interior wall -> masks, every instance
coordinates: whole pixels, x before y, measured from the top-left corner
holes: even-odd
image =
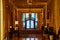
[[[42,23],[42,19],[43,21],[42,17],[42,13],[40,13],[41,9],[40,8],[36,9],[35,7],[34,11],[32,7],[31,11],[32,10],[31,12],[35,12],[37,13],[38,20],[39,20],[38,24],[38,28],[37,29],[41,28],[39,29],[41,29]],[[23,10],[19,9],[18,12],[18,22],[19,20],[18,24],[21,30],[22,29],[23,29],[22,25],[23,27],[22,22],[22,12],[30,12],[29,10],[31,9],[26,9],[25,7],[25,10],[21,9]],[[43,12],[43,14],[44,14],[44,13]]]
[[[18,20],[18,26],[20,29],[23,29],[23,27],[22,27],[23,25],[22,25],[22,12],[29,12],[30,9],[28,10],[29,9],[21,10],[21,9],[18,10],[17,8],[16,10],[15,13],[13,13],[14,14],[13,16],[14,16],[13,20],[14,19],[14,23],[16,18],[16,16],[18,17],[17,20]],[[41,19],[38,19],[41,20],[39,23],[41,23],[41,24],[39,24],[40,25],[39,27],[41,28],[42,25],[42,14],[39,12],[40,11],[40,9],[37,9],[37,10],[36,9],[33,10],[33,9],[31,9],[32,10],[32,12],[35,12],[35,10],[36,10],[37,13],[39,15],[39,18],[41,18]],[[14,15],[17,13],[18,13],[15,17]],[[16,11],[18,11],[16,12]],[[14,25],[15,26],[15,24]],[[10,26],[8,25],[8,26]],[[40,14],[40,15],[39,15]],[[40,15],[41,15],[41,16]]]
[[[6,15],[7,11],[5,7],[5,3],[4,2],[6,1],[3,1],[4,5],[3,3],[3,10],[4,8],[3,13],[4,13],[3,16],[5,18],[3,18],[4,30],[4,35],[3,33],[4,37],[4,39],[7,33],[7,13]]]
[[[14,12],[15,9],[13,8],[13,4],[9,3],[9,1],[8,0],[6,1],[4,0],[4,26],[5,24],[4,28],[5,26],[4,30],[4,32],[5,30],[4,35],[7,34],[8,29],[9,30],[11,23],[11,14],[13,14],[15,15]],[[13,21],[12,26],[15,27],[15,19],[13,15]],[[19,20],[18,18],[19,22],[21,20],[21,16]],[[46,3],[43,3],[44,6]],[[21,23],[18,25],[21,25],[22,21]],[[14,5],[14,7],[15,7],[15,6]],[[11,12],[12,12],[13,13],[11,13]],[[19,12],[18,11],[18,13],[19,13]],[[20,16],[20,15],[19,14],[19,16]],[[22,28],[22,27],[21,26],[21,28]]]
[[[13,7],[14,6],[12,6],[8,3],[9,2],[4,0],[3,3],[3,10],[4,8],[3,13],[3,23],[4,27],[3,30],[4,28],[3,32],[4,30],[3,37],[4,38],[8,37],[8,31],[10,30],[8,30],[10,27],[11,18],[10,18],[9,17],[11,17],[11,15]],[[9,21],[8,22],[8,18],[9,18]],[[12,18],[13,18],[14,17],[12,17]]]
[[[54,8],[53,5],[54,7],[54,2],[51,2],[50,9],[50,26],[53,27],[54,27],[54,14],[53,16],[54,12]]]
[[[48,15],[47,16],[49,21],[49,25],[50,27],[54,27],[54,14],[53,16],[54,12],[54,1],[53,0],[48,3],[46,4],[48,4],[47,7],[47,13]]]
[[[54,26],[56,29],[57,34],[58,32],[58,30],[60,26],[60,2],[59,4],[60,1],[59,0],[55,0],[54,2],[54,6],[52,7],[51,8],[51,13],[50,19],[51,17],[50,22],[50,26]],[[53,14],[54,12],[54,15],[51,14]],[[0,0],[0,2],[1,2],[1,1]],[[8,11],[8,13],[9,13],[9,12]],[[1,19],[1,18],[0,17],[0,19]],[[7,21],[7,18],[6,19]]]

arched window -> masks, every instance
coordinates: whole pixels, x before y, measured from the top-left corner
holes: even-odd
[[[37,13],[29,13],[31,14],[27,13],[22,13],[22,15],[23,27],[26,29],[36,29],[36,28],[38,24]]]

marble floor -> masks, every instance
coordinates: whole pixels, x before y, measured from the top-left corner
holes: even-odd
[[[50,36],[47,34],[39,35],[33,34],[21,36],[18,37],[16,33],[15,35],[12,35],[14,36],[10,38],[9,36],[7,40],[49,40],[53,40],[53,36],[52,35]],[[25,38],[26,39],[24,39],[24,38]]]

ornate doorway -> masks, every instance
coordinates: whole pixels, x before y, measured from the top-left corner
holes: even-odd
[[[23,25],[25,29],[36,29],[36,28],[38,25],[37,13],[22,13],[22,17]]]
[[[17,16],[18,18],[16,18],[18,20],[18,25],[23,27],[20,27],[20,30],[22,28],[22,29],[36,29],[38,28],[41,29],[41,26],[44,24],[44,12],[42,8],[39,9],[33,8],[31,10],[29,7],[28,9],[18,9],[18,13],[17,13]],[[18,18],[20,18],[19,20]],[[21,19],[21,20],[20,20]]]

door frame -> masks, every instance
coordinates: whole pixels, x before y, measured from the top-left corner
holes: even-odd
[[[43,12],[44,14],[43,15],[45,16],[43,18],[44,19],[44,26],[47,26],[47,21],[46,21],[47,20],[47,12],[46,11],[48,10],[46,9],[47,7],[45,6],[45,11],[44,8],[16,8],[17,11],[17,16],[19,16],[18,14],[20,14],[20,19],[17,19],[18,21],[21,21],[21,22],[19,22],[19,24],[18,25],[21,24],[20,26],[22,26],[22,24],[21,24],[22,23],[22,16],[21,15],[22,15],[22,12],[24,12],[24,13],[32,12],[33,13],[33,12],[39,13],[37,15],[40,16],[39,14],[40,14],[40,11],[43,10]],[[41,21],[40,21],[40,17],[38,21],[39,21],[38,23],[38,26],[40,26],[39,28],[41,29],[42,24],[40,23]],[[14,15],[15,15],[15,11],[14,11]],[[20,28],[23,29],[23,27]],[[14,24],[15,27],[15,24]],[[14,18],[15,18],[15,17]],[[18,17],[19,18],[19,17]],[[44,18],[45,18],[45,19]],[[15,21],[15,20],[14,20]],[[40,24],[41,24],[41,25]]]

